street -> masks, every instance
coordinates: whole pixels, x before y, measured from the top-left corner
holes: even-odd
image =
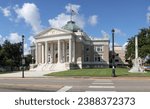
[[[44,77],[42,78],[0,78],[0,91],[3,92],[33,92],[31,91],[38,92],[96,92],[94,91],[103,92],[150,92],[150,78],[143,78],[139,77],[127,78],[111,78],[85,77]]]

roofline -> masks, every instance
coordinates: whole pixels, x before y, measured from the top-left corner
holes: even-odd
[[[72,32],[67,30],[58,28],[52,28],[54,27],[50,28],[45,29],[47,30],[42,31],[33,37],[36,38],[41,35],[53,29],[59,30],[64,32],[68,32],[68,33],[72,34]]]

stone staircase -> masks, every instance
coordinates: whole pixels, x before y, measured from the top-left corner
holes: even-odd
[[[36,68],[35,68],[32,70],[38,71],[42,71],[42,68],[47,64],[38,64]]]
[[[66,64],[64,63],[59,63],[53,64],[47,63],[45,64],[37,64],[39,65],[35,68],[33,69],[36,71],[50,71],[55,72],[60,71],[69,70],[66,68]]]

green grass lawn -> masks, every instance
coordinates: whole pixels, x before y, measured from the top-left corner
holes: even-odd
[[[110,68],[103,68],[101,69],[85,69],[71,70],[59,72],[51,73],[44,75],[47,76],[83,76],[98,77],[111,77],[112,71],[112,69]],[[150,77],[150,72],[144,73],[130,73],[129,74],[128,69],[124,68],[116,68],[116,75],[119,77]]]

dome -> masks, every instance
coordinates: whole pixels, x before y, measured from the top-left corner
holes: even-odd
[[[31,47],[35,47],[35,43],[33,41],[30,46]]]
[[[83,30],[78,26],[76,25],[74,21],[68,21],[66,25],[61,28],[64,29],[74,32],[81,31]]]

